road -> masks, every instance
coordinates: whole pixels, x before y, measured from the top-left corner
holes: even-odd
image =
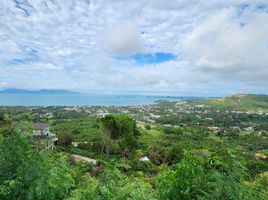
[[[83,156],[75,154],[71,154],[71,158],[76,162],[82,162],[91,163],[95,165],[97,162],[95,159],[93,159]]]

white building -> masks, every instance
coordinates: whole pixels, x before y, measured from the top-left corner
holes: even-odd
[[[51,134],[49,130],[49,125],[45,123],[34,123],[32,124],[33,128],[33,136],[39,136],[50,137]]]
[[[46,140],[46,148],[53,148],[54,144],[55,143],[59,140],[58,139],[56,135],[51,133],[49,129],[49,125],[45,123],[34,123],[32,124],[33,128],[33,133],[32,135],[34,140]]]

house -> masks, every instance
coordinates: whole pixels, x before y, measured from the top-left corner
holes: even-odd
[[[45,123],[34,123],[32,124],[33,128],[33,137],[42,137],[47,138],[45,137],[50,137],[51,134],[49,130],[49,125]]]
[[[55,134],[52,134],[49,129],[49,125],[45,123],[33,123],[32,125],[33,129],[32,138],[34,140],[42,140],[46,141],[46,148],[53,148],[54,144],[56,143],[58,139]]]

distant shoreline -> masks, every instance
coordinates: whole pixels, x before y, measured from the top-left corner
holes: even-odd
[[[180,97],[160,96],[138,95],[95,95],[73,94],[67,94],[69,95],[63,94],[6,94],[0,93],[0,106],[38,106],[42,107],[43,106],[124,106],[145,105],[154,104],[159,100],[171,100],[169,101],[180,100],[193,99],[193,97]]]

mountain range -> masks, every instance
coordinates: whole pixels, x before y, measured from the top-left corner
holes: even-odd
[[[52,90],[48,89],[34,90],[19,89],[15,88],[7,88],[9,89],[0,90],[0,94],[79,94],[81,93],[65,90]]]

